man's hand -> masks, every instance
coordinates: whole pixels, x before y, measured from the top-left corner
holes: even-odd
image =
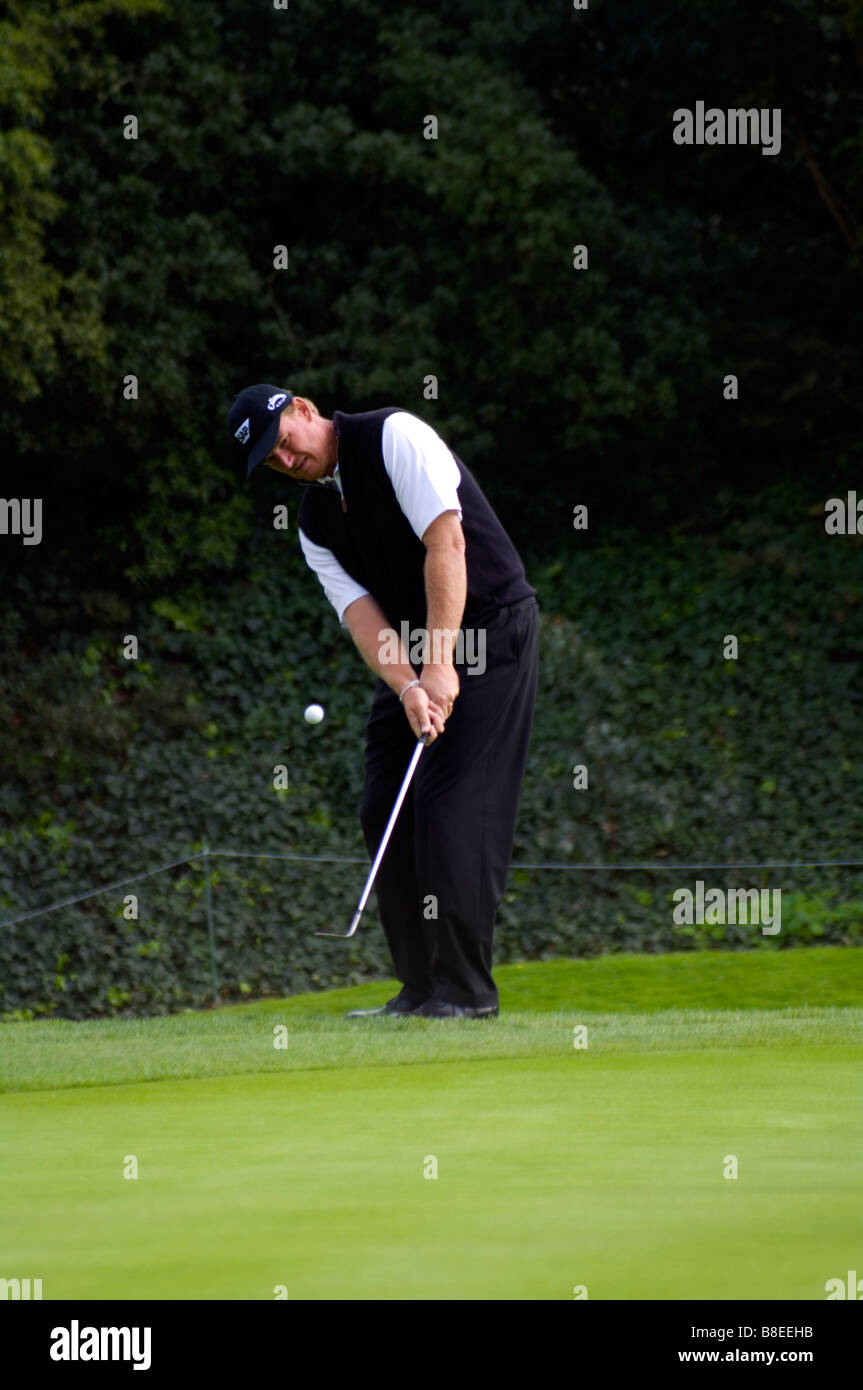
[[[405,693],[402,703],[409,723],[417,738],[428,736],[428,744],[432,743],[439,734],[443,733],[445,721],[441,708],[436,702],[431,701],[422,686],[414,686]]]
[[[449,718],[455,701],[459,694],[460,686],[459,676],[451,663],[441,662],[437,663],[427,663],[423,667],[420,687],[443,714],[444,719]]]

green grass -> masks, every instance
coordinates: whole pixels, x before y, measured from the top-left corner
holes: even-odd
[[[848,1007],[863,1004],[863,949],[812,948],[789,951],[688,953],[651,957],[626,955],[502,967],[496,971],[501,997],[501,1018],[492,1022],[453,1025],[414,1019],[376,1019],[347,1025],[343,1016],[349,1009],[379,1005],[399,988],[393,982],[145,1020],[108,1020],[80,1023],[52,1020],[1,1025],[0,1082],[4,1090],[41,1089],[229,1074],[457,1060],[465,1055],[464,1036],[469,1036],[472,1059],[557,1056],[578,1022],[589,1025],[589,1048],[595,1052],[770,1046],[777,1042],[851,1042],[860,1040],[862,1013]],[[274,1027],[288,1027],[288,1048],[274,1048]]]
[[[822,1299],[825,1281],[859,1266],[859,1199],[863,1137],[861,951],[829,948],[564,961],[499,969],[502,1018],[491,1022],[378,1019],[348,1024],[344,1009],[384,1000],[393,990],[387,984],[149,1020],[6,1024],[0,1032],[5,1083],[0,1149],[3,1178],[3,1277],[42,1277],[44,1298],[184,1298],[272,1299],[279,1284],[295,1299],[572,1299],[574,1285],[587,1285],[590,1298]],[[128,1155],[138,1158],[138,1179],[122,1178]],[[722,1177],[728,1154],[739,1162],[737,1180]],[[587,1025],[587,1049],[572,1046],[578,1024]],[[286,1025],[288,1047],[275,1049],[273,1029]],[[434,1156],[439,1176],[423,1177]]]

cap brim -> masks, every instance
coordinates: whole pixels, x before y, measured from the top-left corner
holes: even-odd
[[[278,439],[281,420],[277,413],[271,424],[250,451],[248,458],[247,479],[259,464],[268,456]]]

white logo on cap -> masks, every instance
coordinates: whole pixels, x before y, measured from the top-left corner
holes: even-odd
[[[235,437],[241,444],[245,444],[250,439],[250,420],[248,417],[235,433]]]
[[[268,410],[272,412],[282,404],[287,398],[287,393],[281,393],[273,395],[269,399],[267,405]]]

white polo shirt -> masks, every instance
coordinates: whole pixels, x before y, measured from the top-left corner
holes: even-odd
[[[431,426],[407,412],[397,412],[384,419],[382,434],[382,452],[384,464],[400,506],[416,535],[421,539],[432,522],[445,511],[454,510],[462,517],[457,492],[461,479],[459,468],[451,452]],[[314,544],[300,529],[299,538],[308,565],[317,575],[325,594],[343,626],[345,609],[358,598],[369,592],[348,575],[330,549]],[[318,486],[337,486],[342,493],[338,464],[331,479],[319,480]]]

